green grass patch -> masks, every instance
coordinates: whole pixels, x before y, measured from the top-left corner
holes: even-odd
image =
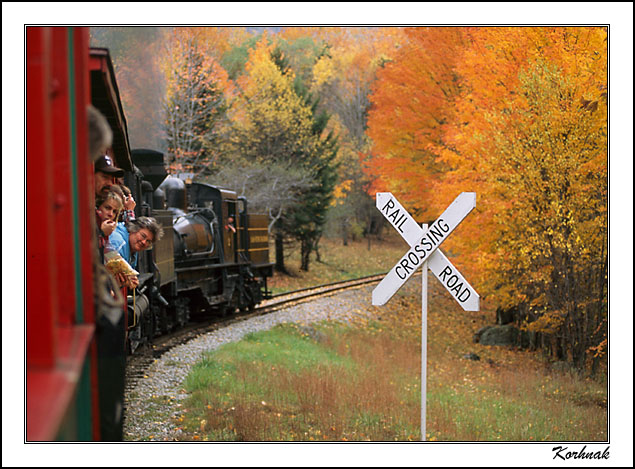
[[[454,390],[448,387],[431,391],[428,395],[429,432],[432,440],[447,441],[584,441],[601,440],[606,437],[605,428],[606,421],[601,408],[582,408],[569,401],[561,401],[556,405],[536,399],[531,395],[507,396],[488,386],[478,388]],[[539,386],[539,382],[533,380],[530,386],[534,387]]]
[[[341,367],[350,369],[353,365],[351,361],[337,354],[330,349],[317,343],[293,324],[282,324],[269,331],[247,334],[242,341],[228,344],[217,350],[206,355],[192,370],[184,382],[187,390],[201,394],[201,399],[206,399],[210,390],[217,395],[222,402],[231,402],[230,396],[239,394],[246,398],[259,399],[262,389],[266,388],[272,376],[278,376],[281,372],[296,374],[307,368],[325,367],[331,369]]]
[[[184,384],[190,394],[176,423],[183,431],[181,439],[195,441],[420,441],[421,297],[400,292],[378,311],[374,319],[360,319],[354,324],[327,322],[309,327],[291,324],[281,325],[269,331],[250,334],[240,342],[228,344],[209,354],[192,371]],[[573,373],[554,370],[541,354],[508,347],[483,346],[472,341],[473,334],[495,316],[493,311],[470,313],[461,310],[438,282],[431,278],[429,285],[427,374],[427,441],[604,441],[608,439],[608,392],[606,379],[590,379]],[[481,356],[479,361],[465,359],[464,355],[471,352]]]
[[[307,328],[286,323],[268,331],[251,334],[240,342],[228,344],[209,354],[193,369],[184,384],[191,396],[184,404],[187,410],[178,423],[184,431],[183,440],[236,441],[351,441],[356,440],[391,441],[418,438],[417,376],[403,371],[403,367],[386,367],[386,361],[391,353],[382,337],[363,328],[344,327],[336,324],[325,324],[307,333]]]

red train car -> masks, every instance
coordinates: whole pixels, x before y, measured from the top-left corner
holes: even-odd
[[[268,260],[268,217],[248,212],[246,198],[237,198],[235,193],[197,182],[187,185],[177,178],[169,178],[180,187],[168,191],[162,182],[167,176],[162,153],[149,150],[130,150],[126,121],[108,49],[89,48],[88,27],[26,27],[27,194],[26,299],[26,441],[122,441],[126,352],[151,343],[154,337],[185,325],[193,312],[202,317],[247,310],[269,296],[266,281],[272,274],[272,265]],[[105,271],[96,248],[94,158],[107,153],[125,173],[124,179],[138,202],[135,215],[158,217],[168,233],[140,258],[138,267],[143,283],[135,295],[115,298],[119,288]],[[111,145],[98,151],[91,150],[92,134],[88,121],[94,106],[112,133]],[[237,224],[233,235],[220,229],[231,216]],[[202,238],[186,238],[189,229],[208,234]]]
[[[103,398],[97,391],[105,369],[100,363],[99,333],[94,272],[95,248],[93,163],[89,153],[89,136],[87,108],[91,103],[106,116],[113,131],[113,145],[108,151],[115,159],[118,166],[128,170],[132,166],[124,117],[109,56],[106,50],[90,50],[88,27],[26,27],[26,189],[27,203],[26,226],[26,441],[91,441],[104,439]]]

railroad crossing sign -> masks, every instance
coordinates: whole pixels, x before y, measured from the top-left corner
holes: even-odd
[[[383,305],[400,289],[419,267],[427,262],[428,267],[465,311],[479,311],[479,296],[459,272],[438,248],[441,244],[475,206],[476,194],[472,192],[465,192],[459,195],[453,202],[431,226],[428,230],[423,230],[390,192],[376,194],[376,206],[385,217],[409,244],[411,248],[391,270],[372,292],[372,305]]]
[[[475,206],[476,193],[462,192],[430,227],[426,223],[421,228],[391,193],[377,193],[376,206],[408,243],[412,247],[384,278],[372,292],[372,305],[383,305],[400,289],[419,267],[423,265],[422,286],[422,320],[421,393],[421,429],[422,441],[426,441],[427,339],[427,269],[429,268],[465,311],[479,311],[479,296],[458,271],[438,248],[442,243]]]

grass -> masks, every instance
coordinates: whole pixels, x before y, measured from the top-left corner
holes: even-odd
[[[347,328],[326,324],[319,326],[321,341],[317,341],[297,325],[285,324],[268,331],[253,334],[241,342],[228,345],[209,355],[191,372],[184,385],[192,395],[187,404],[187,416],[181,422],[185,440],[237,441],[343,441],[379,439],[385,441],[416,439],[419,418],[416,409],[418,398],[416,373],[404,367],[392,365],[403,351],[389,348],[393,343],[380,334],[374,334],[375,340],[369,343],[369,332],[361,328]],[[369,355],[375,358],[369,362]]]
[[[452,300],[435,280],[430,279],[431,293],[428,327],[428,395],[427,402],[429,439],[448,441],[604,441],[608,440],[607,386],[604,380],[592,380],[573,373],[554,371],[548,361],[538,352],[523,351],[512,347],[485,346],[473,343],[471,339],[474,332],[495,317],[492,312],[466,313],[453,306]],[[479,355],[480,361],[465,360],[462,356],[471,351]]]
[[[269,331],[250,334],[240,342],[229,344],[211,353],[193,369],[185,384],[190,396],[183,404],[184,411],[175,423],[183,429],[181,440],[195,441],[420,441],[421,303],[418,295],[409,296],[400,291],[387,305],[378,310],[376,318],[346,325],[327,321],[310,327],[285,323]],[[567,372],[555,371],[542,355],[509,347],[485,346],[471,342],[473,333],[484,325],[493,323],[495,315],[491,310],[472,313],[463,312],[440,284],[430,275],[429,284],[427,382],[427,441],[608,441],[607,380],[592,380]],[[346,262],[361,262],[366,245],[351,246]],[[479,354],[480,361],[468,360],[462,357],[469,352]],[[337,264],[339,271],[353,271],[349,264]],[[342,262],[343,256],[332,256],[330,263]],[[298,283],[308,278],[297,277]]]
[[[308,272],[300,271],[300,247],[291,247],[286,249],[285,266],[291,275],[286,275],[276,272],[268,284],[274,294],[296,290],[301,288],[357,278],[386,272],[391,269],[394,264],[409,248],[405,242],[395,234],[391,233],[381,241],[373,240],[369,251],[367,240],[349,241],[349,246],[343,246],[341,240],[323,238],[320,242],[321,263],[317,261],[312,254]],[[275,251],[272,243],[269,257],[273,258]]]

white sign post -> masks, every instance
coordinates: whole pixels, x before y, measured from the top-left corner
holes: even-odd
[[[422,268],[422,325],[421,348],[421,433],[421,441],[426,441],[426,434],[427,384],[427,319],[428,315],[427,300],[428,280],[427,275],[428,261],[425,261]],[[429,225],[425,224],[422,224],[423,231],[427,231]]]
[[[421,228],[391,193],[386,192],[376,194],[376,205],[382,214],[404,238],[411,248],[391,270],[372,292],[372,305],[383,305],[400,289],[419,267],[423,265],[422,286],[422,367],[421,386],[422,390],[421,407],[421,425],[422,441],[426,440],[426,387],[427,377],[426,373],[427,335],[427,273],[428,267],[465,311],[479,311],[480,298],[478,294],[438,248],[441,244],[475,206],[476,194],[467,192],[461,193],[434,223],[429,227],[424,223]]]

